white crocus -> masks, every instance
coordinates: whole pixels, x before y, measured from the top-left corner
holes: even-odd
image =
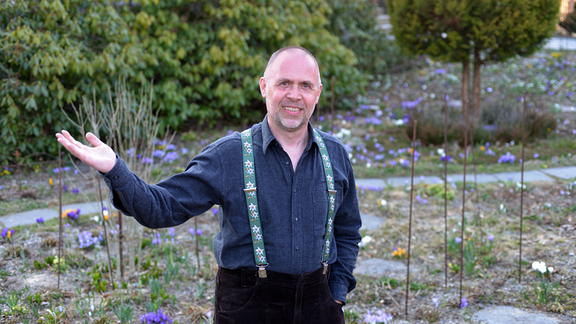
[[[553,273],[554,269],[553,267],[548,267],[548,271],[549,273]]]
[[[359,247],[363,247],[365,246],[372,241],[372,237],[371,237],[367,235],[368,236],[364,236],[361,240],[362,241],[358,243]]]
[[[545,262],[540,262],[536,261],[532,263],[532,267],[533,269],[538,271],[542,273],[542,274],[546,272],[547,270]]]

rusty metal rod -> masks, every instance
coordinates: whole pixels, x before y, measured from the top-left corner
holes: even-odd
[[[200,266],[199,249],[198,230],[198,228],[197,217],[194,217],[194,221],[196,230],[195,235],[195,250],[197,261],[197,268],[198,266],[197,273],[201,272],[200,271]]]
[[[62,248],[63,244],[62,239],[63,224],[62,215],[62,173],[62,160],[61,156],[62,156],[60,147],[59,145],[58,152],[58,161],[59,189],[58,193],[59,199],[59,229],[58,252],[58,291],[60,291],[60,279],[62,259]]]
[[[418,121],[414,120],[413,132],[413,136],[411,164],[411,176],[410,199],[409,226],[408,240],[407,259],[407,269],[406,292],[405,311],[405,315],[408,315],[409,287],[410,279],[410,269],[411,247],[411,238],[412,216],[413,195],[414,175],[414,160],[416,149],[415,150],[416,142],[416,138],[417,122]]]
[[[475,148],[474,139],[473,135],[474,131],[474,126],[472,125],[470,129],[471,145],[472,160],[474,176],[475,185],[474,190],[476,201],[476,208],[478,209],[476,215],[476,221],[481,233],[482,233],[482,225],[480,216],[479,199],[477,179],[477,173],[475,157],[475,152],[474,154]]]
[[[334,122],[335,114],[334,110],[335,94],[335,78],[334,74],[331,78],[331,88],[332,92],[331,103],[331,127],[330,131],[333,132],[334,130]]]
[[[120,270],[120,274],[121,280],[124,280],[124,273],[123,252],[123,229],[122,218],[122,214],[118,209],[118,215],[119,235],[119,254]]]
[[[465,231],[465,210],[466,188],[466,175],[467,157],[466,150],[467,152],[468,119],[468,112],[469,100],[464,106],[463,104],[464,110],[465,127],[464,132],[464,151],[463,174],[462,202],[462,212],[461,227],[460,258],[460,308],[462,301],[462,293],[463,269],[463,257],[464,247],[465,237],[464,239]]]
[[[522,262],[522,248],[523,226],[523,205],[524,183],[524,159],[525,137],[525,124],[526,102],[526,91],[523,94],[523,109],[522,132],[522,142],[521,165],[521,192],[520,201],[521,199],[520,206],[520,228],[519,251],[519,284],[521,284],[522,276],[521,268]]]
[[[445,191],[444,196],[444,219],[445,223],[444,230],[444,236],[445,240],[444,244],[445,256],[445,288],[447,288],[448,278],[448,262],[447,231],[448,233],[447,226],[447,166],[448,160],[447,156],[448,152],[447,126],[447,112],[448,108],[447,101],[447,96],[445,92],[444,97],[445,104],[444,106],[445,110],[444,119],[444,137],[445,141],[444,146],[444,187]]]

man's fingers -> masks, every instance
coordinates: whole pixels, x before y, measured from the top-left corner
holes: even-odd
[[[100,146],[105,145],[101,140],[92,133],[90,132],[89,131],[86,135],[86,139],[95,147],[96,147]]]

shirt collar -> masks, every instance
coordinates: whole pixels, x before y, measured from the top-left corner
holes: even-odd
[[[277,141],[271,131],[268,123],[267,114],[262,123],[262,134],[263,142],[262,146],[263,154],[265,155],[268,147],[273,141]],[[311,147],[314,142],[318,146],[317,141],[314,135],[314,131],[311,123],[309,121],[307,126],[308,132],[308,142],[305,151],[308,151]]]

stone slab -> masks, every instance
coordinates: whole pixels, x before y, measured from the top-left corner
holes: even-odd
[[[537,170],[531,171],[524,171],[524,182],[545,181],[554,181],[554,179],[544,173]],[[504,172],[502,173],[497,173],[493,175],[501,181],[508,181],[521,182],[521,172]]]
[[[499,180],[494,175],[481,173],[482,174],[476,174],[476,176],[472,173],[467,173],[466,176],[466,182],[469,183],[473,183],[477,181],[479,183],[483,183],[496,182]],[[448,182],[463,182],[464,180],[464,175],[462,174],[456,174],[454,175],[448,175]]]
[[[393,261],[376,258],[371,258],[357,263],[354,274],[360,275],[364,275],[374,277],[379,277],[386,276],[394,278],[405,278],[407,269],[406,263],[399,261]],[[414,272],[418,270],[418,269],[411,265],[410,273]]]
[[[0,223],[2,223],[4,227],[10,228],[21,225],[28,225],[36,223],[36,219],[42,217],[45,221],[53,218],[57,218],[59,214],[58,210],[45,208],[43,209],[39,209],[26,212],[18,213],[0,217]],[[96,213],[100,212],[100,203],[96,202],[88,202],[86,203],[82,203],[67,205],[63,206],[62,210],[81,208],[81,215]]]
[[[571,179],[576,178],[576,167],[559,167],[561,168],[541,169],[540,171],[546,174],[556,177],[564,179]]]
[[[366,214],[361,214],[362,224],[362,228],[361,226],[360,230],[374,230],[378,229],[383,222],[384,220],[382,218]]]
[[[356,179],[356,184],[360,189],[381,190],[388,186],[387,185],[385,181],[381,179]]]
[[[564,323],[559,320],[541,313],[535,313],[529,312],[510,306],[497,306],[482,310],[474,314],[474,319],[481,323],[492,324],[522,324],[526,323],[535,324],[557,324]]]

